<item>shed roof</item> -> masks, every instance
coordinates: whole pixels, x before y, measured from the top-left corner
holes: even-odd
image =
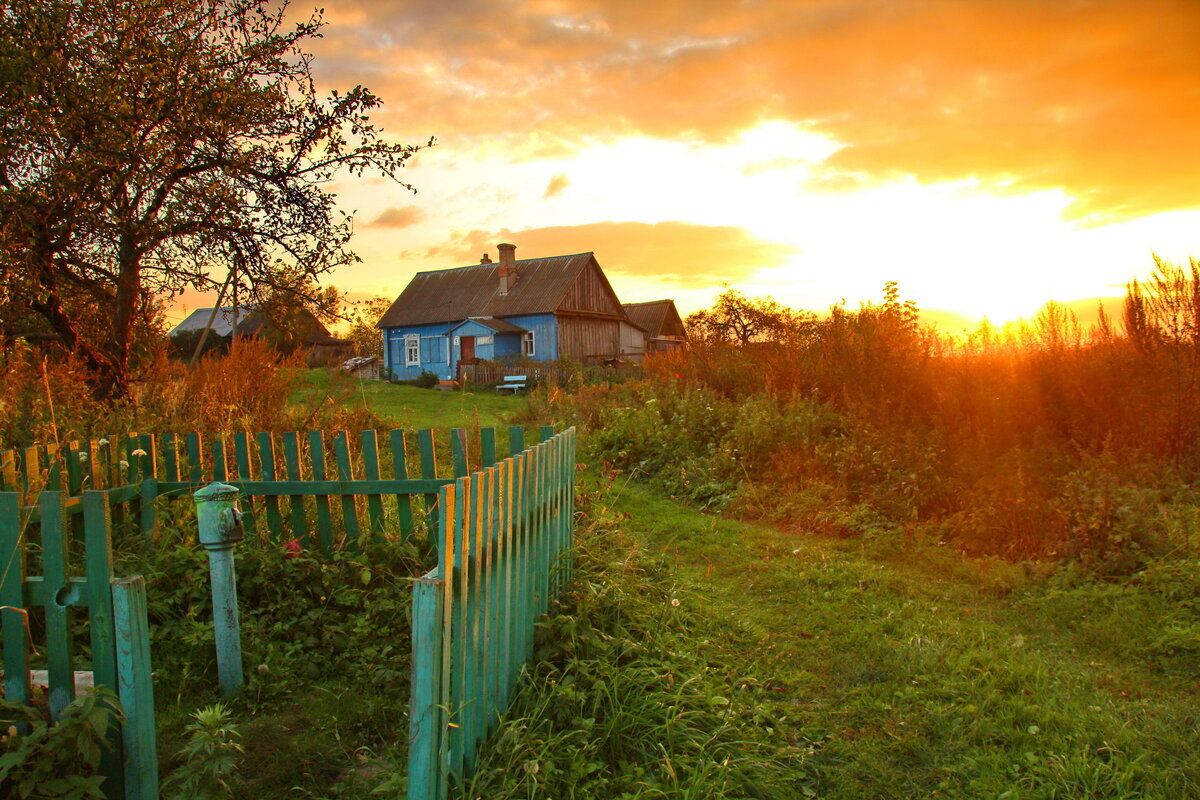
[[[660,335],[664,326],[672,312],[678,317],[678,313],[675,309],[672,299],[624,304],[623,308],[631,321],[643,329],[653,338]]]
[[[382,317],[375,327],[384,328],[458,321],[473,317],[494,317],[552,313],[559,307],[580,273],[595,260],[591,251],[582,253],[516,261],[517,281],[505,295],[499,295],[499,263],[477,264],[464,267],[418,273]]]
[[[200,331],[205,327],[212,312],[212,308],[197,309],[170,331],[168,336],[172,336],[193,331]],[[234,311],[234,306],[225,306],[219,308],[211,329],[211,333],[220,336],[228,336],[232,333],[235,316]],[[236,317],[239,323],[247,318],[255,309],[251,306],[239,306]]]

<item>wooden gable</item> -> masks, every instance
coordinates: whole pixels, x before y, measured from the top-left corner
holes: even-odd
[[[578,274],[556,309],[556,313],[565,313],[603,316],[618,319],[626,319],[626,315],[620,302],[596,260],[592,257],[588,263]]]

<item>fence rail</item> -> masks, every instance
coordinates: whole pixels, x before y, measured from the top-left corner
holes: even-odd
[[[516,688],[522,665],[532,657],[535,622],[569,578],[573,524],[574,429],[570,429],[441,489],[439,564],[415,584],[413,604],[413,686],[410,713],[409,800],[443,800],[452,785],[461,786],[474,767],[478,747],[494,729]]]
[[[80,514],[82,491],[105,490],[116,513],[124,519],[134,509],[141,531],[152,536],[157,523],[157,501],[161,498],[183,498],[213,480],[238,487],[246,501],[246,534],[269,534],[276,542],[295,537],[303,547],[315,546],[327,551],[336,546],[356,547],[361,536],[395,533],[411,539],[423,514],[427,530],[436,529],[439,488],[479,468],[494,464],[504,443],[494,428],[482,428],[474,438],[463,428],[449,431],[450,459],[441,459],[434,431],[359,431],[258,433],[206,438],[196,434],[113,434],[103,438],[0,451],[0,490],[21,493],[37,519],[36,495],[41,489],[65,492],[65,513]],[[508,452],[524,450],[525,429],[515,426],[508,431]],[[422,505],[414,514],[413,497]]]

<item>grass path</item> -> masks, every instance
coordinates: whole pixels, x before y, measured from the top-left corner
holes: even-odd
[[[681,600],[695,609],[712,667],[726,675],[736,701],[751,705],[765,728],[805,752],[806,773],[797,777],[798,796],[857,798],[891,797],[1034,798],[1180,798],[1200,796],[1200,707],[1194,659],[1148,658],[1145,633],[1169,609],[1119,602],[1097,590],[1054,589],[1010,563],[970,561],[936,547],[814,537],[699,514],[634,483],[612,488],[608,501],[629,514],[628,529],[674,561]]]

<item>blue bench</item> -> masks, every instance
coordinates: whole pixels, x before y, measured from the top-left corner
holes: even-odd
[[[502,382],[496,385],[496,391],[510,390],[514,395],[520,390],[526,387],[526,375],[512,375],[506,376]]]

